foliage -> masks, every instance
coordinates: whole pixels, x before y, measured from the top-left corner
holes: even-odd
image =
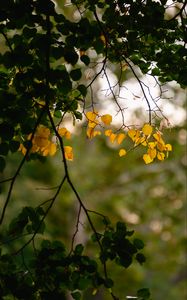
[[[67,160],[73,161],[73,149],[69,142],[72,133],[66,128],[66,116],[70,115],[74,126],[81,120],[87,119],[88,126],[87,133],[88,138],[92,138],[103,133],[113,143],[121,144],[127,136],[134,144],[128,151],[124,148],[119,149],[119,156],[123,157],[132,148],[139,146],[147,147],[147,153],[142,155],[146,165],[156,158],[162,161],[172,149],[171,144],[165,143],[162,137],[162,128],[158,126],[156,118],[159,108],[156,100],[152,98],[156,108],[152,110],[146,91],[150,88],[144,85],[137,72],[136,65],[140,68],[141,72],[152,76],[160,90],[160,100],[163,93],[160,82],[175,80],[183,87],[187,84],[184,72],[186,50],[185,45],[186,41],[185,30],[186,19],[185,4],[179,1],[179,12],[168,20],[167,15],[167,1],[156,2],[152,1],[129,1],[125,4],[121,1],[72,1],[72,6],[78,15],[78,20],[72,17],[68,18],[64,12],[60,14],[53,1],[47,0],[2,1],[0,12],[0,33],[4,44],[1,50],[0,60],[0,170],[5,177],[0,184],[9,183],[7,195],[2,206],[0,225],[4,227],[4,221],[14,192],[14,188],[23,167],[28,161],[37,160],[45,161],[46,157],[55,155],[58,147],[60,149],[63,173],[52,197],[35,207],[24,206],[7,228],[2,227],[2,237],[7,236],[13,243],[21,236],[26,236],[27,240],[12,251],[2,244],[0,270],[1,274],[0,289],[2,299],[11,296],[18,299],[64,299],[68,290],[74,299],[81,299],[81,292],[91,287],[94,294],[102,284],[107,289],[113,299],[119,299],[113,292],[113,281],[108,275],[108,260],[127,268],[132,264],[134,257],[141,265],[146,259],[140,251],[145,245],[139,238],[130,239],[133,232],[127,230],[124,223],[118,222],[114,228],[104,215],[94,212],[100,216],[104,223],[104,229],[100,232],[96,229],[91,216],[93,212],[86,207],[72,181]],[[66,182],[79,203],[76,228],[69,253],[61,242],[42,241],[41,245],[34,245],[38,235],[44,233],[46,219]],[[142,91],[148,110],[148,120],[143,126],[125,125],[124,110],[119,103],[115,88],[111,85],[107,70],[109,62],[118,67],[120,74],[116,86],[120,88],[123,81],[123,73],[128,69],[136,79]],[[111,129],[112,114],[101,114],[97,111],[93,93],[93,85],[102,74],[106,78],[110,92],[122,118],[122,126],[117,129]],[[98,245],[99,256],[96,261],[83,253],[83,245],[79,244],[75,246],[75,238],[79,229],[80,215],[83,211],[93,233],[92,240]],[[9,176],[5,175],[7,162],[13,154],[19,151],[23,154],[14,174]],[[137,299],[148,299],[150,295],[148,289],[142,289],[137,292]],[[88,67],[94,69],[94,75],[91,79],[85,78],[85,71]],[[31,259],[25,259],[24,251],[28,247],[32,252]],[[97,125],[101,130],[95,130]]]

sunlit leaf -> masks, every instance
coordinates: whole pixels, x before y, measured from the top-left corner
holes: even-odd
[[[117,143],[120,144],[122,143],[126,136],[124,133],[119,133],[117,136]]]
[[[144,162],[147,164],[151,163],[153,160],[150,156],[149,154],[144,154],[143,157]]]
[[[104,114],[106,115],[102,115],[101,118],[102,122],[106,125],[110,125],[112,121],[112,116],[109,114]]]
[[[73,159],[73,150],[71,146],[64,146],[65,158],[68,160],[72,161]]]
[[[142,131],[146,136],[147,134],[147,136],[152,134],[153,128],[150,124],[144,124],[143,129],[142,127]]]
[[[163,160],[165,159],[165,154],[162,152],[158,152],[157,154],[157,158],[162,161]]]
[[[126,155],[127,151],[123,148],[119,150],[119,156],[121,157]]]

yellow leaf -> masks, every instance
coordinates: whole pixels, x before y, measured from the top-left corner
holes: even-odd
[[[157,141],[162,144],[165,145],[164,141],[161,136],[161,132],[157,131],[157,133],[153,134],[153,136],[156,140]]]
[[[134,139],[134,138],[136,134],[136,130],[134,129],[130,129],[128,132],[128,136],[132,139]]]
[[[105,130],[105,136],[109,136],[113,133],[111,129],[107,129],[109,130]]]
[[[101,131],[95,130],[93,134],[94,134],[94,137],[98,135],[101,135]]]
[[[114,142],[117,136],[116,134],[112,133],[109,137],[109,138],[111,142],[111,143],[115,143]]]
[[[158,152],[157,154],[157,158],[162,161],[163,160],[165,159],[165,154],[162,152]]]
[[[172,151],[172,145],[170,144],[166,144],[165,146],[165,150],[168,151]]]
[[[98,290],[95,288],[92,293],[93,297],[94,296],[96,295]]]
[[[149,124],[144,124],[143,129],[142,127],[142,132],[147,136],[152,134],[153,129],[151,125]]]
[[[68,139],[72,138],[71,137],[71,133],[64,127],[62,127],[58,129],[58,132],[61,137],[63,137],[63,136]]]
[[[158,142],[150,142],[149,141],[148,146],[150,149],[154,149],[156,147],[157,143]]]
[[[165,146],[164,142],[162,143],[158,142],[157,145],[158,150],[162,152],[165,150]]]
[[[39,125],[38,129],[37,127],[36,136],[38,136],[48,138],[50,134],[50,132],[49,128],[46,127],[42,125]]]
[[[88,124],[89,129],[90,128],[94,128],[100,123],[96,120],[94,121],[89,121]]]
[[[151,149],[148,149],[148,153],[147,151],[148,155],[152,158],[150,159],[154,159],[156,156],[157,152],[155,148]]]
[[[100,37],[101,41],[106,45],[107,44],[105,36],[102,34]]]
[[[134,138],[134,141],[136,145],[139,145],[140,144],[144,146],[147,146],[147,141],[146,143],[145,137],[137,137],[139,138]]]
[[[87,131],[87,135],[89,139],[90,137],[90,139],[98,135],[101,135],[101,132],[97,130],[94,130],[94,128],[88,128]]]
[[[39,147],[40,148],[47,147],[49,143],[49,141],[47,137],[41,135],[40,137],[40,135],[36,135],[36,137],[35,135],[32,141],[33,145],[35,145]]]
[[[117,136],[117,143],[120,144],[122,143],[126,136],[124,133],[119,133]]]
[[[87,131],[87,137],[91,139],[92,138],[94,137],[94,133],[93,135],[94,129],[92,128],[88,128]]]
[[[92,111],[88,112],[87,111],[86,116],[89,121],[95,121],[95,120],[98,116],[98,112],[95,111],[91,112]]]
[[[57,149],[57,147],[55,143],[51,142],[49,148],[49,155],[52,156],[56,153]]]
[[[147,164],[151,163],[153,160],[150,156],[149,154],[144,154],[143,157],[144,162]]]
[[[73,159],[73,150],[71,146],[64,146],[65,158],[68,160],[72,161]]]
[[[27,150],[24,146],[23,144],[20,144],[18,151],[21,151],[23,155],[25,155],[27,151]]]
[[[112,121],[112,116],[110,114],[106,114],[102,116],[101,117],[102,122],[106,125],[110,125],[110,124]]]
[[[133,140],[131,141],[135,141],[137,144],[138,140],[139,136],[140,138],[140,131],[139,130],[131,129],[128,131],[128,136]]]
[[[119,150],[119,156],[121,157],[126,155],[127,151],[123,148]]]

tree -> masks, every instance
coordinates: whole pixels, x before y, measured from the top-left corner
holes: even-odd
[[[164,160],[172,149],[172,145],[164,141],[160,119],[164,119],[164,115],[157,103],[165,95],[161,84],[174,80],[182,86],[186,86],[185,66],[186,47],[186,2],[180,1],[168,5],[166,1],[128,1],[124,5],[124,1],[71,1],[70,15],[64,8],[61,13],[57,4],[49,0],[23,0],[15,1],[2,1],[0,12],[0,31],[3,45],[1,49],[0,62],[1,69],[0,96],[0,170],[3,175],[1,182],[3,188],[8,185],[6,197],[3,202],[0,219],[2,242],[0,293],[2,299],[65,299],[68,290],[74,299],[81,299],[81,292],[91,287],[93,296],[101,286],[105,287],[113,299],[118,299],[113,290],[113,280],[110,278],[107,265],[109,260],[127,269],[136,259],[141,265],[146,261],[142,251],[144,244],[142,240],[134,236],[134,232],[128,229],[124,223],[119,221],[114,226],[106,216],[96,211],[89,210],[79,194],[70,174],[69,161],[73,161],[73,150],[70,131],[66,127],[66,118],[70,115],[73,125],[83,120],[87,127],[85,137],[92,139],[103,134],[109,142],[119,146],[119,160],[134,148],[144,149],[143,159],[146,164],[152,163],[155,159]],[[24,205],[6,228],[5,222],[17,182],[24,166],[32,160],[40,160],[45,163],[48,156],[54,156],[58,150],[61,154],[59,165],[63,174],[52,196],[34,207]],[[45,230],[45,221],[65,184],[69,186],[78,202],[77,220],[69,251],[62,242],[42,239],[41,235]],[[135,78],[142,93],[148,112],[145,124],[138,126],[125,124],[124,106],[118,101],[126,73]],[[122,122],[118,128],[111,127],[113,116],[109,113],[101,113],[97,104],[97,97],[94,86],[100,76],[104,76],[108,84],[108,90],[120,114]],[[91,241],[96,244],[99,253],[97,260],[86,254],[82,244],[74,245],[80,224],[80,215],[83,212],[92,231]],[[6,166],[12,155],[19,152],[20,161],[13,174],[6,171]],[[155,97],[143,80],[143,73],[152,77],[159,91],[159,95]],[[144,287],[137,292],[138,299],[148,299],[151,293]],[[112,86],[108,72],[109,66],[118,76],[116,84]],[[97,229],[93,220],[94,214],[101,218],[104,227]],[[177,11],[171,17],[168,11],[173,6]],[[84,72],[89,68],[94,72],[92,76]],[[128,147],[122,146],[125,140]],[[155,104],[152,108],[150,101]],[[169,121],[165,117],[166,125]],[[17,242],[21,238],[21,243]]]

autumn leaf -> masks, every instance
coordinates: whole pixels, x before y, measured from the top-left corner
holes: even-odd
[[[119,150],[119,156],[121,157],[126,155],[127,151],[123,148]]]
[[[71,146],[64,146],[64,150],[65,156],[66,159],[72,161],[73,159],[73,150]]]
[[[122,143],[126,136],[124,133],[119,133],[117,136],[117,143],[120,145]]]
[[[142,132],[147,136],[152,134],[153,128],[150,124],[144,124],[143,129],[142,127]]]
[[[158,152],[157,155],[158,160],[159,160],[163,161],[165,158],[165,154],[162,152]]]
[[[109,114],[104,114],[106,115],[102,115],[101,118],[102,122],[106,125],[110,125],[112,121],[112,116]]]
[[[64,138],[70,139],[71,137],[71,133],[64,127],[62,127],[58,129],[58,132],[61,137],[66,137]]]
[[[149,154],[144,154],[143,157],[144,162],[147,164],[151,163],[153,160],[150,156]]]

